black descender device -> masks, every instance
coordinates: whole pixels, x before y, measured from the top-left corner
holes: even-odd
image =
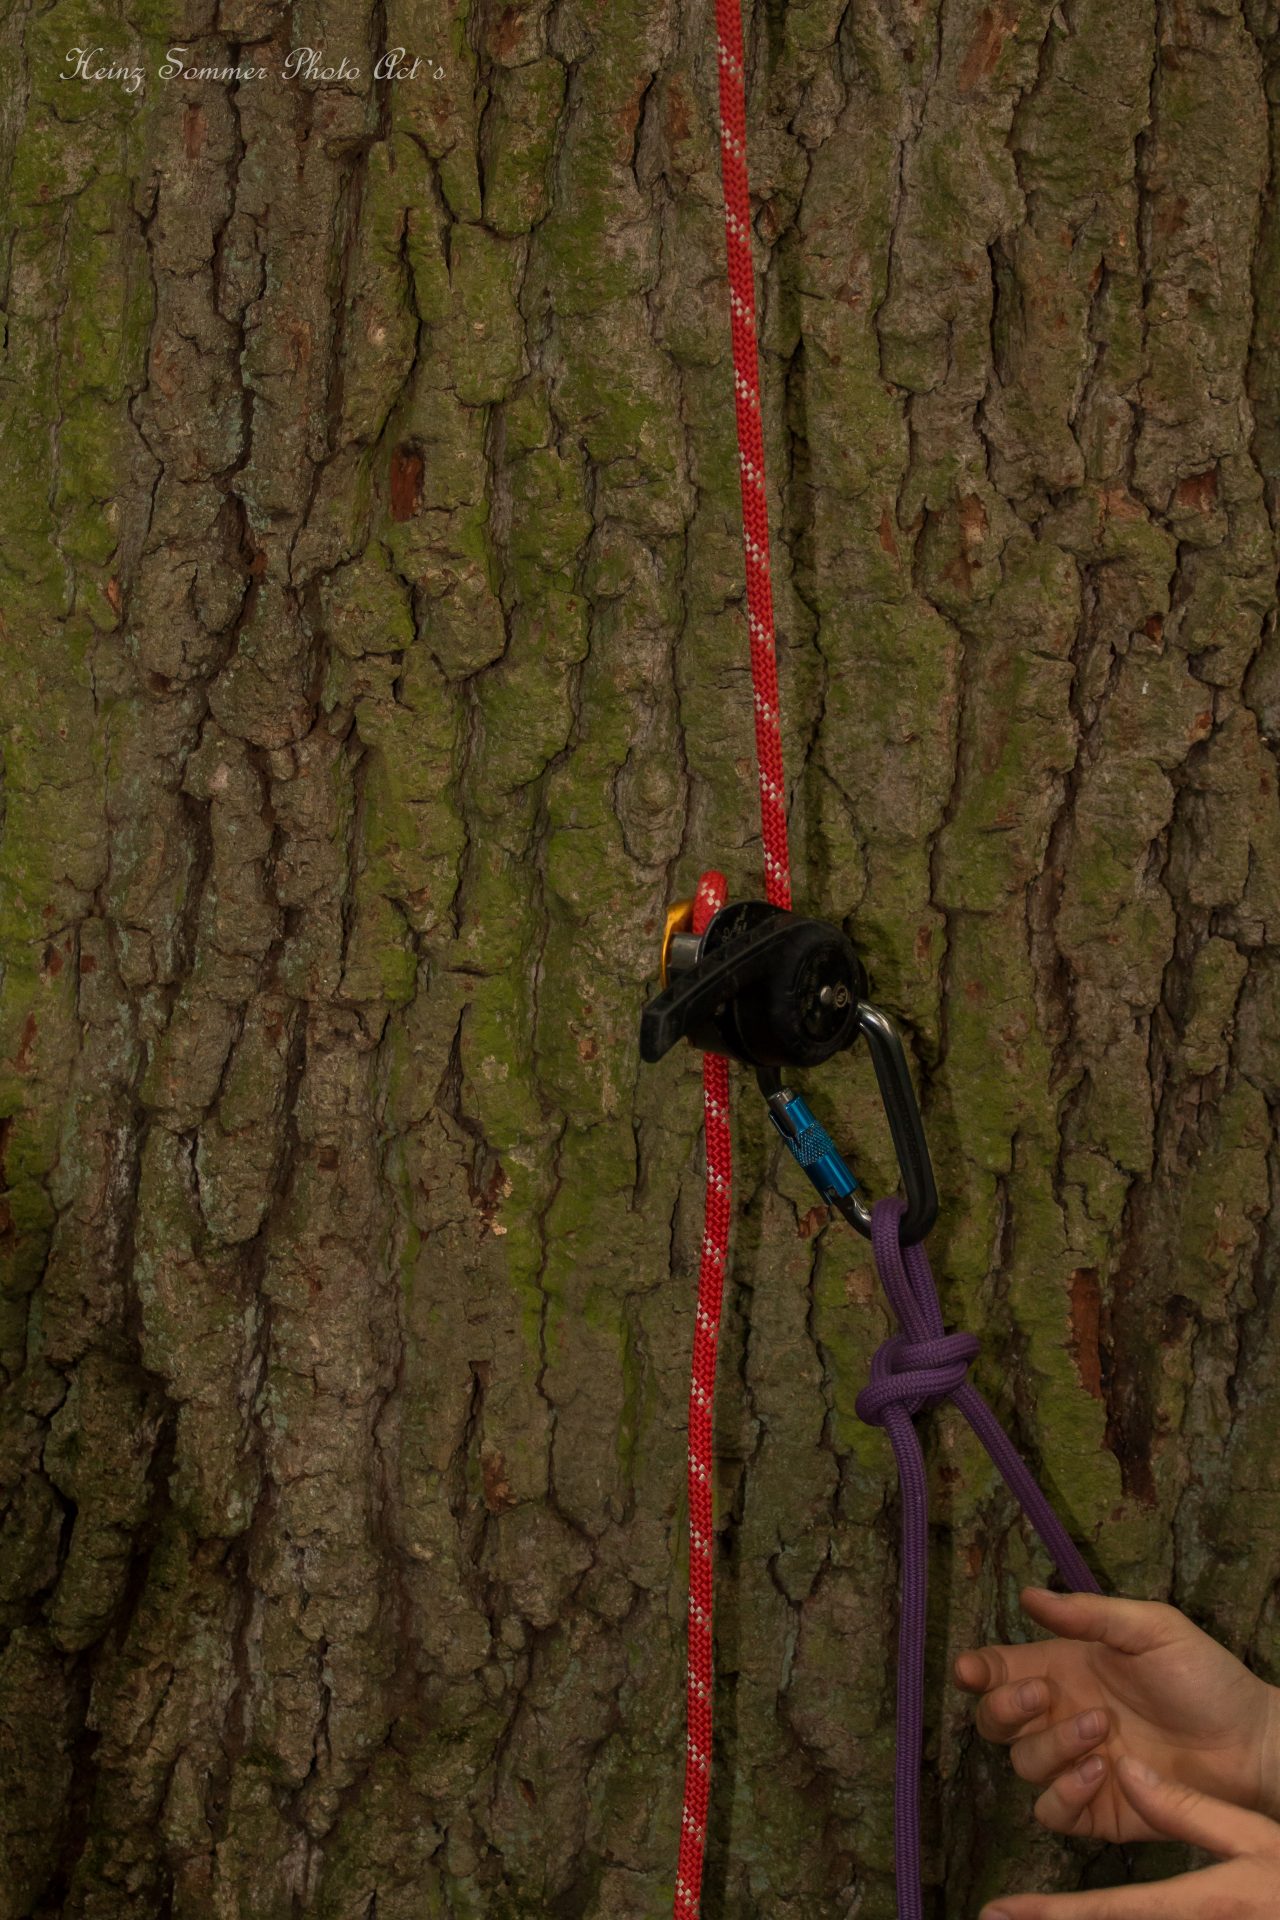
[[[846,1162],[804,1099],[781,1084],[781,1070],[814,1067],[866,1037],[908,1202],[899,1231],[903,1245],[920,1241],[936,1219],[938,1200],[930,1158],[903,1044],[893,1021],[867,1000],[868,978],[853,945],[839,928],[757,901],[731,902],[715,913],[701,936],[692,933],[692,902],[680,902],[667,916],[661,967],[662,992],[643,1009],[639,1050],[645,1062],[657,1062],[682,1037],[699,1050],[726,1055],[754,1068],[773,1124],[821,1196],[867,1238],[871,1231],[871,1210]]]

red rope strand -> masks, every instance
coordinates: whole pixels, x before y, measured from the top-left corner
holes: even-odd
[[[747,600],[766,897],[773,906],[790,909],[791,894],[757,349],[746,139],[743,42],[739,0],[717,0],[722,162]],[[728,1060],[707,1052],[703,1057],[706,1164],[705,1218],[689,1405],[688,1497],[690,1542],[685,1792],[674,1904],[674,1920],[699,1920],[710,1783],[713,1723],[713,1422],[716,1358],[731,1215],[731,1155]],[[692,930],[700,935],[726,898],[725,876],[709,870],[699,880]]]
[[[740,0],[717,0],[721,147],[747,596],[766,897],[775,907],[791,908],[790,872],[770,564],[770,550],[756,335],[756,317],[747,162],[743,43]]]
[[[728,1060],[722,1056],[704,1052],[703,1071],[706,1159],[704,1227],[688,1416],[689,1582],[686,1769],[684,1803],[674,1907],[675,1920],[698,1920],[711,1769],[714,1662],[712,1637],[713,1551],[713,1410],[717,1346],[730,1224],[731,1168]],[[726,897],[725,876],[713,870],[702,874],[694,904],[693,931],[699,935]]]

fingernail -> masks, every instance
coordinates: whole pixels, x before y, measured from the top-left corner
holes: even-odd
[[[1156,1771],[1144,1763],[1131,1756],[1124,1756],[1120,1763],[1123,1770],[1133,1779],[1143,1784],[1150,1785],[1160,1784],[1161,1777]]]
[[[1105,1762],[1100,1755],[1094,1754],[1085,1759],[1076,1770],[1081,1780],[1087,1784],[1096,1781],[1105,1772]]]
[[[1019,1686],[1016,1696],[1017,1703],[1023,1711],[1030,1712],[1041,1706],[1043,1696],[1040,1682],[1029,1681]]]
[[[1076,1722],[1076,1733],[1081,1740],[1095,1740],[1103,1733],[1104,1723],[1101,1713],[1095,1709],[1078,1715]]]

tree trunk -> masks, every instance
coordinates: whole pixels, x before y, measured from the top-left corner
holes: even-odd
[[[760,890],[709,0],[323,0],[306,11],[233,0],[96,13],[67,0],[9,14],[3,152],[12,209],[3,394],[3,1033],[5,1482],[0,1767],[6,1917],[650,1920],[670,1910],[684,1762],[684,1422],[702,1208],[697,1056],[641,1069],[636,1042],[666,904],[717,863],[740,897]],[[1273,178],[1280,8],[1264,0],[773,0],[749,14],[749,129],[796,900],[849,926],[912,1047],[944,1203],[932,1244],[948,1321],[983,1334],[975,1370],[1108,1588],[1172,1601],[1280,1680],[1280,1305],[1276,1298],[1280,652],[1272,626],[1280,523],[1280,252]],[[736,1076],[737,1221],[719,1368],[716,1748],[707,1920],[890,1920],[897,1505],[889,1446],[853,1410],[887,1320],[864,1242],[825,1217]],[[960,1916],[998,1892],[1120,1881],[1120,1853],[1044,1835],[1004,1754],[977,1741],[947,1665],[961,1646],[1022,1635],[1017,1585],[1048,1570],[968,1430],[946,1410],[926,1419],[934,1513],[925,1827],[932,1915]],[[867,1058],[855,1052],[810,1081],[810,1097],[876,1193],[894,1178]],[[146,79],[76,77],[67,50],[96,43]],[[266,78],[158,77],[169,47],[186,66],[265,68]],[[400,46],[416,75],[373,78],[375,55]],[[1156,1879],[1187,1856],[1152,1847],[1135,1870]],[[304,41],[326,69],[279,74]]]

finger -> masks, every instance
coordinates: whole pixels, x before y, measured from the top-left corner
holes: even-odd
[[[1089,1593],[1058,1594],[1042,1588],[1025,1587],[1020,1594],[1024,1612],[1059,1637],[1098,1642],[1127,1653],[1141,1653],[1166,1644],[1186,1631],[1186,1620],[1177,1610],[1162,1603],[1137,1601]],[[998,1685],[1023,1680],[1046,1672],[1043,1641],[986,1647],[961,1653],[952,1668],[958,1684],[970,1692],[986,1692]]]
[[[1024,1781],[1043,1784],[1067,1768],[1076,1765],[1093,1748],[1107,1737],[1110,1722],[1104,1709],[1092,1708],[1081,1713],[1057,1721],[1040,1731],[1023,1733],[1012,1744],[1011,1761],[1015,1771]]]
[[[1108,1760],[1103,1752],[1088,1754],[1077,1766],[1068,1768],[1056,1777],[1036,1801],[1034,1811],[1037,1821],[1050,1832],[1091,1838],[1094,1833],[1096,1796],[1108,1772]]]
[[[1055,1895],[1023,1894],[1003,1895],[981,1909],[979,1920],[1181,1920],[1199,1910],[1190,1903],[1195,1897],[1198,1875],[1192,1874],[1169,1880],[1082,1893]],[[1176,1901],[1186,1896],[1180,1905],[1170,1903]]]
[[[999,1646],[993,1645],[961,1653],[953,1663],[953,1675],[958,1685],[965,1691],[985,1694],[999,1686],[1037,1680],[1043,1682],[1046,1669],[1045,1642],[1034,1642]]]
[[[1006,1649],[992,1646],[979,1649],[971,1649],[961,1653],[953,1663],[953,1674],[958,1684],[966,1691],[984,1693],[1007,1680]]]
[[[1030,1587],[1023,1589],[1020,1598],[1025,1613],[1060,1637],[1101,1643],[1123,1653],[1138,1654],[1166,1645],[1185,1629],[1185,1622],[1175,1609],[1158,1602],[1146,1602],[1091,1593],[1057,1594],[1045,1589]]]
[[[999,1686],[984,1694],[976,1706],[974,1717],[976,1726],[984,1738],[1002,1744],[1007,1744],[1028,1733],[1030,1729],[1047,1711],[1051,1703],[1050,1688],[1044,1679],[1033,1679]]]
[[[966,1691],[975,1692],[985,1691],[989,1684],[987,1668],[984,1655],[977,1650],[965,1650],[953,1661],[953,1676],[957,1684]]]
[[[1280,1856],[1280,1826],[1266,1817],[1201,1793],[1194,1788],[1164,1778],[1130,1756],[1123,1756],[1117,1766],[1117,1776],[1130,1803],[1157,1833],[1190,1843],[1224,1858],[1252,1852]]]

